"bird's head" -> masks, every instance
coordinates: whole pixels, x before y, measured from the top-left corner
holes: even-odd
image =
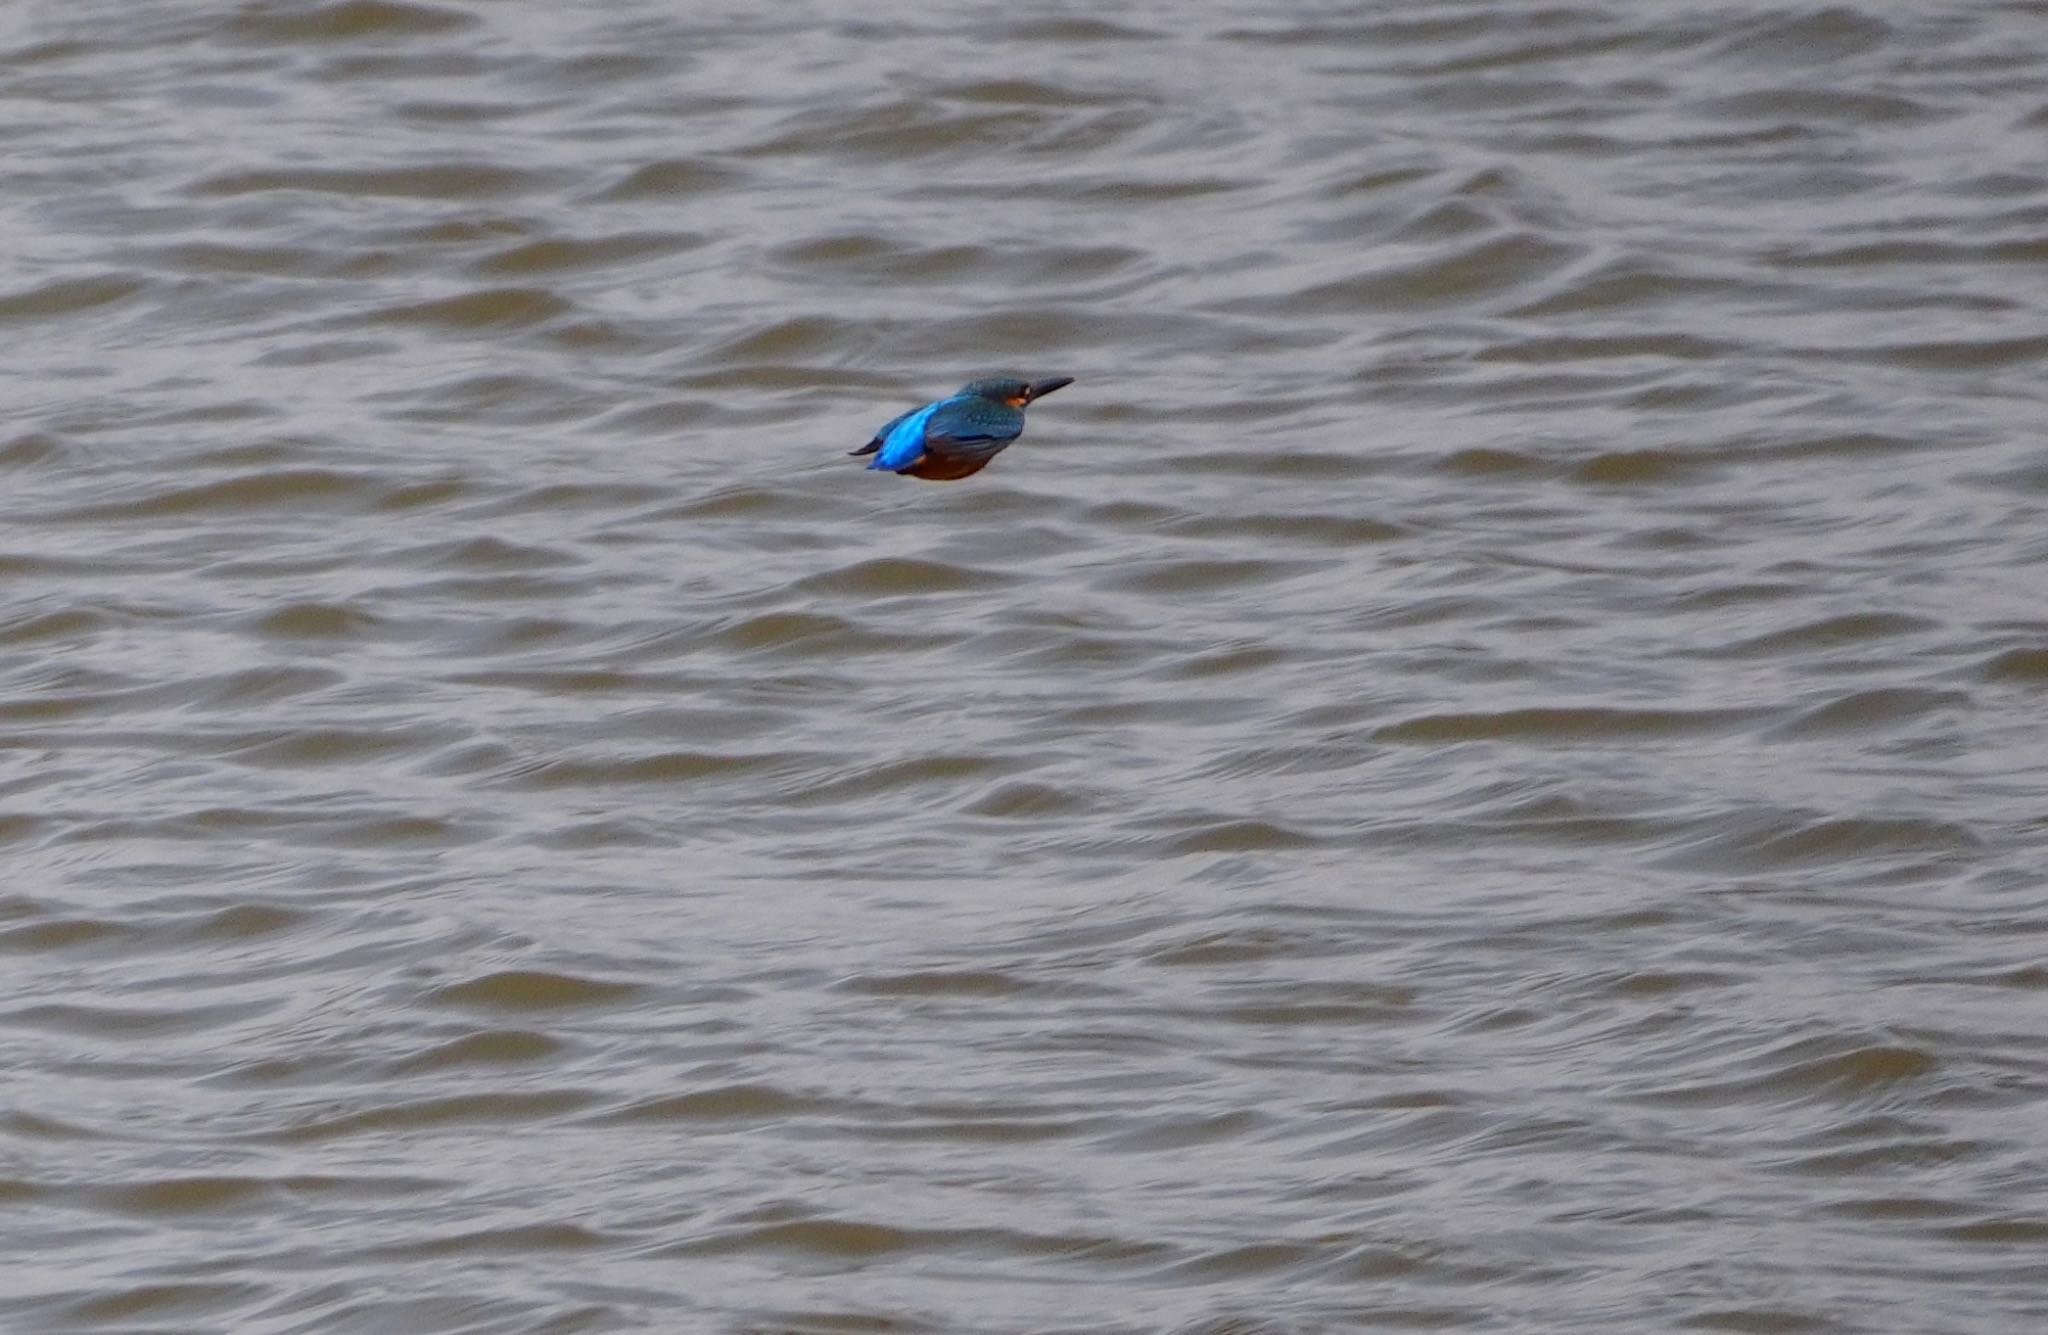
[[[998,377],[972,381],[963,387],[959,394],[981,397],[1020,408],[1036,399],[1072,383],[1074,377],[1053,377],[1034,381],[1020,378]]]

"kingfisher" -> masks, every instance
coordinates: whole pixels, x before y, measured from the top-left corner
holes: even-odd
[[[906,413],[885,424],[865,446],[850,453],[853,457],[876,454],[868,467],[929,480],[958,480],[978,472],[1024,431],[1024,406],[1073,382],[1073,376],[1032,380],[1004,377],[973,380],[955,394]]]

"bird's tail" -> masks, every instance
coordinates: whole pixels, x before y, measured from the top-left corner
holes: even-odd
[[[878,436],[859,449],[849,452],[849,457],[858,457],[878,452],[883,444]]]

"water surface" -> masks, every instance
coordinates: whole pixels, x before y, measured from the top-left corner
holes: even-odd
[[[729,7],[445,3],[197,4],[21,6],[0,27],[4,528],[0,528],[0,1324],[19,1331],[574,1332],[2038,1331],[2047,1317],[2047,622],[2048,28],[2039,5],[1211,4]],[[992,370],[1076,376],[988,472],[951,486],[881,476],[842,456],[904,408]]]

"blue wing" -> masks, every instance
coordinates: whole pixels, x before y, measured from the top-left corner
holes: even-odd
[[[923,450],[942,459],[957,463],[984,463],[1022,434],[1025,416],[1021,410],[977,396],[960,396],[934,404],[929,417],[923,425]]]
[[[877,433],[878,454],[868,467],[872,469],[899,471],[914,466],[926,451],[926,430],[928,421],[942,405],[934,403],[901,416],[889,423]]]

